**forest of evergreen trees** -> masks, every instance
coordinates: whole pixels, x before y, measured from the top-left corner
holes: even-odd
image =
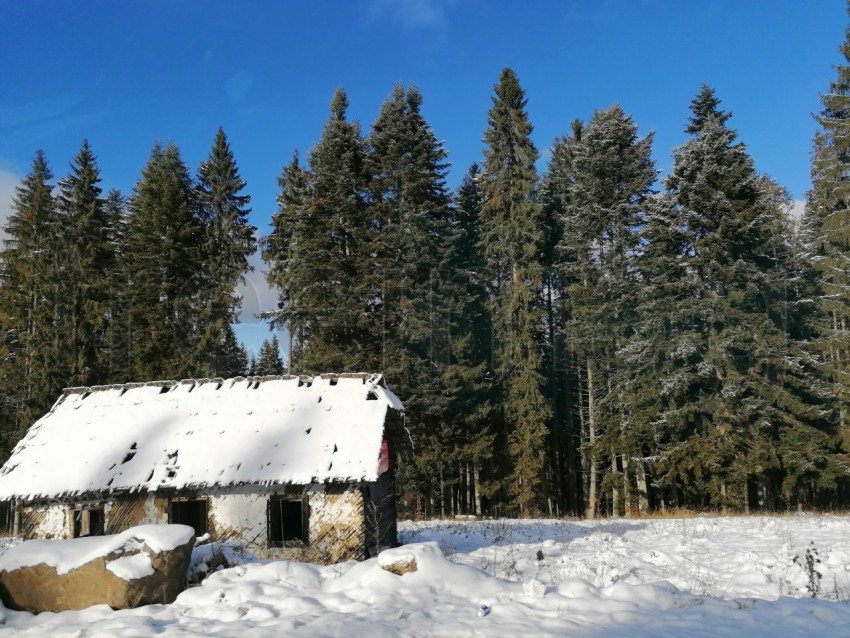
[[[484,153],[453,193],[447,186],[448,154],[421,113],[423,97],[415,87],[395,86],[367,133],[347,116],[348,96],[337,89],[318,143],[303,158],[296,152],[279,177],[278,209],[264,238],[248,222],[249,198],[224,132],[217,131],[209,156],[192,175],[175,144],[156,144],[131,194],[103,190],[94,150],[84,141],[67,174],[56,181],[41,150],[17,190],[0,259],[0,455],[3,459],[33,421],[49,409],[63,387],[193,377],[380,370],[405,404],[416,455],[396,470],[401,515],[630,515],[681,507],[739,511],[850,506],[850,28],[834,80],[823,95],[812,152],[812,186],[802,220],[791,219],[789,196],[780,184],[758,172],[720,99],[708,85],[696,95],[669,173],[659,182],[651,142],[619,104],[599,110],[553,142],[547,168],[541,175],[523,88],[511,68],[498,77],[484,129]],[[289,361],[283,363],[276,337],[252,361],[232,330],[242,303],[236,291],[253,252],[261,249],[268,281],[279,291],[279,309],[263,317],[290,335]]]

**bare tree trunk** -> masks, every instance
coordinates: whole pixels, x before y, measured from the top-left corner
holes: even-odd
[[[475,506],[476,510],[475,513],[478,517],[483,515],[480,488],[480,470],[477,461],[474,466],[474,473],[475,495],[474,493],[475,501]]]
[[[617,517],[621,515],[620,506],[620,492],[617,478],[619,473],[618,468],[616,451],[612,450],[610,471],[614,479],[612,482],[612,511],[611,513],[613,517]]]
[[[646,515],[649,510],[649,504],[647,482],[645,468],[644,464],[642,460],[637,460],[635,467],[636,481],[638,493],[638,510],[641,515]]]
[[[576,505],[576,512],[581,511],[579,507],[583,504],[586,516],[587,505],[589,502],[589,484],[590,466],[588,452],[586,448],[586,443],[588,439],[588,429],[584,403],[583,389],[582,369],[577,366],[578,372],[576,376],[577,385],[576,394],[577,401],[576,402],[579,422],[578,453],[581,470],[581,476],[577,477],[576,494],[579,495],[579,501]]]
[[[595,389],[594,385],[593,370],[590,360],[587,360],[587,379],[588,413],[587,425],[588,429],[588,440],[589,450],[587,450],[589,479],[588,498],[586,513],[587,518],[594,519],[596,514],[597,489],[596,448],[596,413],[594,399],[594,393]]]
[[[566,497],[564,501],[564,511],[574,514],[579,513],[583,495],[578,478],[577,457],[575,447],[575,410],[567,409],[565,413],[565,418],[563,438],[562,463],[561,469],[566,475]],[[581,383],[577,382],[575,394],[570,393],[572,389],[569,380],[569,376],[565,376],[565,394],[569,401],[571,396],[576,397],[577,401],[571,401],[580,405],[581,398],[580,393]],[[581,429],[581,417],[578,425]]]
[[[553,279],[550,275],[546,288],[549,340],[551,363],[549,384],[552,409],[552,427],[550,432],[551,446],[551,464],[549,495],[549,511],[550,515],[561,510],[563,503],[563,479],[561,470],[559,430],[560,424],[558,370],[558,348],[555,325],[556,325],[555,305],[553,297]]]
[[[448,489],[447,489],[445,473],[443,468],[441,468],[439,474],[440,489],[441,513],[443,517],[449,516],[450,504],[450,499],[451,497]]]
[[[456,510],[458,514],[467,514],[466,499],[466,492],[467,488],[466,481],[466,473],[464,464],[460,461],[457,463],[458,485]]]
[[[470,464],[467,462],[464,467],[464,470],[466,474],[466,483],[467,489],[466,500],[468,511],[466,512],[474,515],[477,513],[474,509],[474,485],[473,476]]]
[[[624,512],[626,517],[631,517],[632,513],[632,499],[629,472],[629,464],[628,455],[624,453],[622,456],[623,480],[623,492]]]
[[[831,349],[831,354],[835,370],[833,376],[833,382],[840,383],[844,372],[844,368],[842,354],[838,339],[836,338],[833,343],[835,344]],[[843,400],[838,400],[839,432],[845,449],[850,449],[850,436],[847,431],[847,419],[846,408]],[[837,312],[833,311],[833,334],[837,336],[845,327],[843,319],[839,320]]]

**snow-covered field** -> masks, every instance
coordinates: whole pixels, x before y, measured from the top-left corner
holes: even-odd
[[[0,614],[2,636],[146,637],[234,636],[240,638],[278,637],[292,633],[305,636],[627,636],[634,638],[653,636],[850,636],[850,517],[805,515],[780,517],[697,518],[625,521],[438,521],[400,524],[402,540],[408,544],[365,562],[322,567],[292,562],[252,562],[212,574],[204,583],[181,594],[175,603],[117,612],[101,606],[82,611],[37,615],[3,610]],[[380,568],[383,563],[417,560],[418,571],[399,576]]]

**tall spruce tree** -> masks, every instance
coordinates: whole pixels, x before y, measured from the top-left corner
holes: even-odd
[[[644,321],[664,329],[664,343],[655,343],[661,350],[648,353],[662,368],[655,391],[662,407],[656,420],[660,445],[659,480],[691,503],[748,509],[754,495],[767,502],[775,494],[788,504],[802,497],[800,490],[814,478],[834,483],[838,470],[822,420],[823,396],[804,354],[791,340],[786,325],[789,254],[784,192],[772,181],[757,174],[743,144],[726,124],[730,114],[721,111],[713,90],[704,86],[692,103],[692,115],[687,131],[693,136],[674,153],[674,166],[665,184],[667,192],[651,219],[647,235],[657,254],[667,257],[646,266],[655,291],[667,293],[653,308],[645,308]],[[638,331],[645,337],[649,331],[645,324]]]
[[[820,315],[817,327],[819,345],[827,365],[827,371],[835,398],[839,425],[845,451],[850,452],[850,352],[850,270],[846,259],[850,253],[850,182],[847,178],[850,167],[850,26],[848,26],[840,50],[843,62],[835,66],[836,78],[830,84],[827,92],[821,96],[822,108],[816,118],[820,129],[815,136],[811,170],[812,188],[809,192],[803,223],[809,257],[819,274],[820,287],[819,302]]]
[[[409,428],[419,444],[418,464],[432,457],[445,466],[436,474],[430,466],[433,491],[428,496],[439,495],[443,512],[452,511],[451,487],[457,478],[451,459],[457,456],[457,424],[447,419],[441,372],[448,363],[447,309],[445,295],[448,291],[440,262],[443,244],[449,229],[449,197],[445,187],[446,152],[421,113],[422,95],[417,88],[397,85],[382,106],[366,140],[368,151],[366,167],[369,174],[370,212],[374,224],[367,251],[375,264],[366,271],[372,275],[370,286],[379,302],[373,309],[372,342],[378,347],[375,366],[383,371],[389,383],[406,398]],[[440,454],[431,454],[424,447],[438,443],[433,435],[439,431],[444,435],[439,438]]]
[[[579,406],[584,427],[582,448],[587,452],[587,515],[593,517],[598,499],[597,473],[603,457],[609,460],[605,475],[608,480],[611,508],[615,515],[622,514],[621,506],[628,503],[628,475],[630,458],[641,458],[640,441],[629,426],[630,415],[622,399],[623,386],[617,353],[629,337],[636,319],[637,287],[634,262],[641,249],[639,229],[643,222],[645,203],[657,174],[651,156],[652,134],[639,140],[636,126],[619,105],[597,112],[581,132],[581,139],[563,150],[570,153],[569,176],[565,196],[568,202],[562,215],[563,239],[559,247],[559,264],[563,280],[567,282],[568,313],[567,342],[576,359],[585,395]]]
[[[131,360],[130,370],[136,380],[200,376],[201,368],[198,361],[197,340],[200,316],[199,290],[203,289],[204,279],[199,276],[204,263],[204,227],[199,215],[193,182],[176,146],[170,143],[164,146],[156,143],[129,200],[130,215],[128,219],[125,247],[122,256],[122,267],[129,291],[126,298],[126,311]]]
[[[480,187],[481,173],[478,164],[473,164],[465,175],[456,195],[450,220],[451,226],[442,246],[443,293],[447,309],[448,360],[441,368],[444,419],[455,426],[461,500],[465,513],[482,514],[486,503],[492,498],[498,477],[491,466],[494,455],[495,432],[490,424],[496,416],[493,371],[490,367],[491,357],[491,319],[487,304],[486,266],[480,243],[482,196]]]
[[[375,347],[370,342],[370,328],[375,300],[371,284],[369,254],[363,249],[369,242],[372,225],[367,206],[367,175],[364,167],[365,155],[359,125],[346,119],[348,100],[344,91],[338,88],[331,102],[330,113],[320,140],[309,154],[309,173],[302,172],[296,159],[284,173],[278,213],[273,219],[273,236],[266,242],[264,257],[270,264],[271,281],[279,288],[279,309],[274,318],[278,324],[286,325],[296,342],[294,363],[300,371],[309,372],[362,370],[373,367]]]
[[[57,235],[58,219],[50,181],[53,177],[43,151],[39,150],[34,157],[31,170],[16,189],[12,212],[4,228],[6,235],[0,255],[0,324],[2,331],[0,346],[0,395],[4,404],[0,420],[3,430],[3,457],[7,454],[23,433],[54,401],[64,382],[54,364],[64,345],[57,340],[56,326],[61,277],[58,258],[62,251]]]
[[[558,247],[564,240],[564,220],[568,214],[570,197],[569,192],[574,179],[573,162],[577,145],[580,141],[584,124],[580,119],[571,122],[571,132],[556,139],[552,144],[547,171],[543,179],[541,197],[547,234],[544,244],[545,272],[544,287],[546,307],[547,345],[544,361],[547,372],[547,397],[552,406],[553,416],[548,449],[549,484],[548,489],[552,512],[584,513],[584,504],[589,481],[580,479],[590,477],[590,445],[582,445],[582,437],[587,439],[585,411],[578,382],[584,368],[580,364],[576,353],[566,347],[566,327],[570,320],[566,252]]]
[[[375,231],[370,242],[370,250],[375,256],[373,287],[380,296],[380,306],[375,308],[376,322],[374,339],[382,344],[380,360],[376,362],[394,385],[408,397],[415,413],[421,414],[429,407],[428,390],[434,376],[430,371],[441,359],[438,349],[445,347],[434,318],[442,315],[438,296],[440,243],[447,227],[449,198],[445,188],[446,153],[420,112],[423,96],[414,86],[406,90],[398,84],[384,103],[367,139],[369,150],[366,167],[370,174],[371,216],[375,221]]]
[[[299,155],[295,152],[290,162],[283,170],[278,180],[280,193],[277,198],[278,208],[271,218],[272,232],[262,240],[262,257],[267,266],[265,276],[268,283],[278,291],[278,310],[261,314],[262,318],[268,319],[272,328],[286,329],[290,337],[289,366],[292,371],[299,372],[300,357],[296,355],[300,348],[300,343],[293,338],[296,330],[303,339],[304,329],[309,317],[309,307],[302,303],[302,286],[309,284],[308,271],[304,268],[299,250],[298,238],[310,229],[304,228],[310,223],[306,212],[309,172],[300,164]],[[305,296],[303,301],[310,301]]]
[[[544,450],[550,409],[542,392],[541,357],[537,335],[541,320],[538,298],[542,281],[541,249],[544,237],[541,226],[542,212],[536,201],[537,175],[535,165],[539,154],[530,138],[532,127],[525,109],[527,98],[513,69],[504,68],[495,87],[483,141],[486,145],[481,184],[483,197],[481,242],[488,265],[496,343],[496,363],[504,394],[503,406],[508,435],[507,449],[512,463],[511,486],[514,506],[525,515],[538,511],[538,494],[545,455]]]
[[[196,195],[204,228],[204,261],[199,278],[203,280],[198,340],[199,368],[205,375],[220,376],[233,367],[234,341],[231,324],[237,322],[241,299],[236,292],[237,285],[244,280],[244,274],[250,269],[248,258],[256,248],[255,229],[248,220],[250,196],[241,194],[247,183],[240,177],[234,156],[223,129],[219,127],[208,159],[203,162],[197,172]]]
[[[127,200],[118,189],[111,189],[104,200],[104,210],[106,222],[106,234],[111,260],[106,269],[108,320],[102,355],[107,383],[124,383],[132,380],[131,359],[130,350],[131,346],[126,311],[128,290],[126,273],[122,267],[127,223]]]
[[[80,150],[71,163],[71,170],[67,177],[59,181],[57,201],[63,233],[68,242],[63,280],[65,302],[61,325],[56,327],[63,334],[66,346],[67,360],[61,368],[67,385],[91,385],[105,382],[108,372],[104,353],[109,314],[109,295],[111,268],[114,261],[114,246],[110,243],[108,215],[100,186],[100,171],[88,141],[84,141]]]

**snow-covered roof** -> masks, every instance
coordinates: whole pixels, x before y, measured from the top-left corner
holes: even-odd
[[[232,485],[246,483],[279,484],[307,484],[318,481],[376,481],[387,409],[403,410],[399,399],[386,388],[381,375],[352,374],[309,377],[274,377],[176,381],[69,389],[21,440],[0,472],[0,498],[48,498],[91,492]]]

